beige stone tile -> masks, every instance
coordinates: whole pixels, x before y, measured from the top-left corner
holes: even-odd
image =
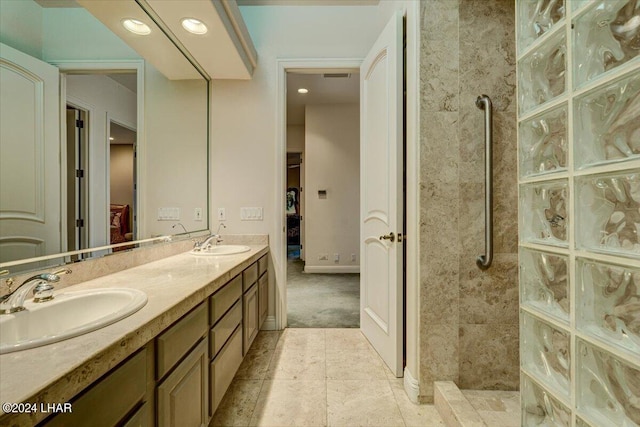
[[[327,380],[327,414],[329,426],[383,426],[388,427],[405,425],[389,384],[388,380]]]
[[[458,180],[458,163],[459,159],[458,138],[458,112],[434,112],[430,114],[428,123],[424,123],[422,128],[420,153],[421,159],[421,176],[426,176],[444,183],[456,183]]]
[[[270,365],[271,360],[275,352],[274,349],[263,348],[252,346],[248,353],[246,355],[235,376],[235,379],[250,379],[261,380],[265,379],[267,373]]]
[[[468,93],[476,96],[483,93],[489,94],[492,98],[495,111],[515,110],[516,101],[515,90],[516,85],[515,72],[516,54],[515,49],[515,21],[514,2],[507,0],[496,0],[492,1],[478,0],[467,0],[460,3],[459,11],[460,75],[460,87],[461,93]]]
[[[283,331],[259,331],[250,349],[275,349],[278,342]]]
[[[474,408],[459,390],[455,383],[448,381],[446,382],[437,382],[435,385],[435,394],[434,398],[435,406],[442,417],[446,425],[454,426],[475,427],[487,427],[482,419]]]
[[[458,384],[461,389],[489,389],[516,390],[519,386],[519,324],[460,325],[460,376]]]
[[[519,414],[510,412],[503,412],[489,411],[479,410],[478,413],[486,424],[487,426],[496,427],[520,427],[520,418]]]
[[[352,350],[351,349],[338,352],[327,352],[326,357],[326,375],[327,379],[347,380],[387,379],[385,368],[380,358],[369,349],[361,350]]]
[[[234,379],[217,409],[211,423],[212,426],[245,426],[249,425],[251,418],[259,396],[262,384],[261,380],[244,380]]]
[[[325,351],[325,329],[305,328],[288,328],[283,331],[277,344],[275,349],[290,348],[294,348],[303,350],[307,349],[308,350]]]
[[[403,378],[390,380],[390,384],[395,398],[406,426],[409,427],[426,427],[445,426],[444,422],[433,404],[417,404],[410,401],[404,389]]]
[[[254,426],[325,426],[327,421],[327,405],[325,381],[315,381],[265,380],[249,425]]]
[[[458,363],[459,357],[458,328],[458,324],[449,324],[445,325],[425,325],[424,328],[423,338],[420,343],[421,347],[421,365],[420,369],[421,383],[427,385],[421,388],[421,395],[425,397],[433,396],[432,385],[434,381],[458,381],[459,369]]]
[[[447,256],[438,256],[434,255],[421,266],[421,296],[422,300],[421,311],[421,317],[422,321],[428,324],[457,323],[459,316],[459,293],[458,254],[447,254]]]
[[[325,333],[326,345],[326,353],[342,351],[346,349],[367,350],[373,349],[370,344],[359,328],[355,328],[351,329],[326,329]]]
[[[460,324],[518,324],[519,320],[518,313],[519,296],[518,291],[518,254],[495,254],[492,266],[486,271],[479,270],[475,264],[473,252],[468,252],[460,258],[460,289],[459,293],[460,315]]]
[[[276,349],[271,360],[266,376],[267,379],[312,380],[324,380],[326,376],[326,361],[324,349],[320,350],[313,348],[290,346]]]

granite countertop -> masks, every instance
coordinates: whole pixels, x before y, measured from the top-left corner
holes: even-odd
[[[268,251],[268,245],[250,245],[251,251],[241,254],[217,257],[199,257],[186,253],[177,255],[81,283],[64,289],[60,292],[99,288],[133,288],[141,290],[147,294],[148,302],[143,308],[125,319],[90,333],[41,347],[0,355],[0,403],[64,403],[99,378],[196,306]],[[2,409],[0,425],[32,425],[45,418],[47,414],[13,414],[8,417]]]

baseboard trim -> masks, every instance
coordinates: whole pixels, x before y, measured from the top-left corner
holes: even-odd
[[[268,316],[265,320],[262,326],[261,330],[270,330],[268,331],[276,330],[276,321],[275,316],[271,315],[273,316]]]
[[[360,273],[360,265],[355,265],[353,266],[304,266],[304,273]]]
[[[418,404],[419,402],[419,382],[413,376],[407,367],[405,367],[404,372],[404,389],[411,402]]]

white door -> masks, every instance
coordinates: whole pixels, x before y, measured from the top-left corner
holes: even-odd
[[[387,25],[362,63],[360,72],[361,86],[361,305],[360,323],[362,331],[392,371],[398,376],[402,376],[403,360],[403,328],[402,245],[397,236],[403,232],[403,183],[402,179],[403,145],[402,123],[403,111],[403,54],[402,45],[403,29],[401,12],[397,12]]]
[[[57,68],[3,44],[0,45],[0,262],[4,262],[61,252],[60,157],[59,73]]]

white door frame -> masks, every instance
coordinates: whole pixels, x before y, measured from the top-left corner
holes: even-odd
[[[61,117],[66,107],[67,100],[66,93],[66,74],[88,74],[92,73],[101,74],[119,71],[135,71],[137,80],[137,111],[137,145],[136,168],[138,172],[137,190],[135,203],[138,207],[143,205],[146,183],[139,179],[146,172],[144,156],[146,152],[146,137],[144,123],[144,60],[113,60],[97,61],[75,60],[52,60],[48,62],[59,68],[61,76],[61,89],[60,93]],[[144,224],[144,212],[137,212],[137,224]],[[61,136],[66,137],[66,121],[61,119]],[[62,188],[66,199],[66,175],[63,177]],[[109,237],[109,224],[107,219],[105,226],[107,240]],[[104,166],[108,172],[108,155],[105,155]],[[91,204],[91,191],[87,193],[87,203]],[[107,118],[97,118],[94,113],[93,119],[90,115],[90,120],[103,120]],[[66,155],[63,151],[61,160],[66,163]],[[108,181],[104,193],[109,194]],[[138,235],[144,235],[142,230],[138,228]],[[89,243],[90,247],[96,246]],[[91,184],[87,180],[87,185]]]
[[[406,286],[405,293],[406,307],[405,311],[406,363],[404,374],[404,388],[411,400],[417,403],[419,394],[420,362],[420,238],[420,190],[419,186],[420,174],[420,139],[419,128],[420,104],[420,2],[404,2],[406,6],[406,124],[406,160],[405,164],[406,176],[406,237],[405,242]],[[286,178],[285,170],[286,160],[286,71],[291,70],[343,66],[353,66],[356,62],[359,69],[360,59],[292,59],[277,60],[276,117],[275,188],[282,190],[275,192],[274,232],[270,239],[274,239],[270,247],[279,254],[273,257],[276,287],[274,287],[275,297],[270,301],[275,301],[275,319],[271,325],[276,329],[282,329],[286,323],[286,237],[285,200]]]
[[[287,294],[286,290],[287,278],[286,216],[285,212],[286,200],[286,180],[287,150],[286,137],[287,133],[286,118],[286,78],[287,72],[296,72],[314,74],[326,72],[334,72],[359,70],[362,59],[331,59],[277,59],[277,89],[276,126],[277,130],[275,188],[281,190],[276,192],[275,230],[283,230],[275,234],[275,241],[273,246],[279,253],[280,265],[277,264],[276,258],[274,258],[274,265],[276,279],[275,300],[275,329],[283,329],[287,324]]]

